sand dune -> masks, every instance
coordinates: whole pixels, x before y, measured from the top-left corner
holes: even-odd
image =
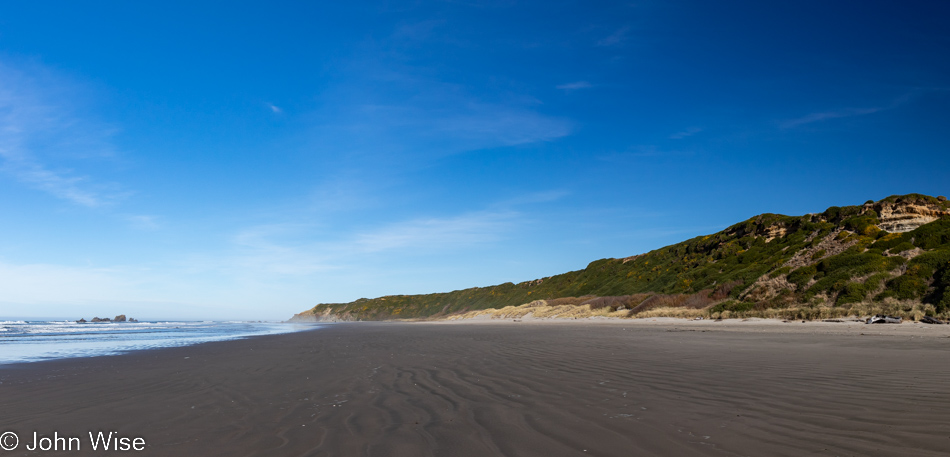
[[[945,354],[950,340],[940,334],[905,333],[862,335],[858,332],[769,331],[765,326],[721,327],[667,323],[640,326],[622,322],[571,322],[524,324],[496,322],[456,324],[428,323],[365,323],[328,325],[316,331],[80,360],[68,360],[0,368],[0,404],[5,428],[20,433],[83,435],[90,430],[113,430],[147,439],[146,455],[345,456],[529,456],[854,455],[945,455],[950,452],[949,399],[945,382],[950,371]],[[29,455],[21,449],[6,455]]]

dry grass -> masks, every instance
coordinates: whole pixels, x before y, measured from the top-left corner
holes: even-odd
[[[564,301],[552,306],[542,299],[518,306],[509,306],[498,309],[487,309],[467,312],[446,317],[450,320],[475,318],[482,316],[488,316],[492,319],[521,319],[529,316],[533,318],[548,318],[567,319],[597,317],[624,317],[625,313],[621,311],[612,311],[610,307],[604,306],[593,308],[588,304],[571,304]]]
[[[713,312],[712,307],[719,302],[714,299],[716,292],[703,291],[693,295],[637,295],[613,297],[568,297],[551,300],[537,300],[523,305],[471,311],[444,317],[450,320],[475,318],[481,316],[488,316],[492,319],[522,319],[527,317],[545,319],[571,319],[596,317],[645,318],[669,317],[690,319],[700,317],[715,319],[746,318],[764,318],[790,320],[813,320],[855,318],[861,319],[877,314],[884,314],[903,317],[904,319],[916,321],[927,315],[947,319],[950,315],[936,315],[934,305],[904,301],[888,300],[884,302],[866,302],[837,306],[818,300],[810,304],[801,304],[778,308],[757,307],[746,311],[729,311]],[[628,311],[618,306],[629,306],[633,303],[639,303]]]
[[[631,309],[627,315],[631,317],[637,316],[641,313],[657,308],[675,308],[682,307],[690,297],[690,295],[681,294],[671,295],[657,294],[649,297],[636,306]]]
[[[592,295],[586,295],[581,297],[564,297],[547,300],[544,300],[548,306],[573,305],[579,305],[596,297]]]
[[[850,318],[862,319],[877,314],[883,314],[902,317],[907,320],[917,321],[926,315],[935,316],[935,309],[933,305],[908,302],[900,302],[877,303],[865,302],[841,306],[831,306],[826,304],[802,305],[785,308],[776,308],[756,309],[739,313],[727,311],[720,313],[710,313],[705,310],[710,318],[720,318],[724,319],[733,318],[748,318],[752,317],[791,320],[816,320]],[[939,315],[937,317],[947,318],[947,316]]]
[[[637,314],[634,318],[647,318],[668,317],[689,319],[693,319],[699,317],[708,317],[708,314],[705,310],[682,307],[673,308],[669,307],[662,307],[660,308],[656,308]]]

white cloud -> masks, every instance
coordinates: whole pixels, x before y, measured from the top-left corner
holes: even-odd
[[[703,129],[701,128],[696,127],[692,127],[673,134],[668,138],[677,140],[679,139],[683,139],[694,135],[703,131]]]
[[[77,176],[67,170],[54,171],[45,168],[41,165],[32,161],[13,157],[8,157],[0,152],[6,160],[0,169],[13,175],[20,181],[54,196],[83,206],[94,207],[100,206],[106,203],[106,199],[97,192],[83,186],[84,182],[89,180],[84,176]]]
[[[430,68],[415,67],[400,60],[405,43],[401,34],[376,43],[339,68],[341,75],[339,83],[327,88],[319,101],[321,109],[313,114],[313,150],[337,157],[359,157],[364,165],[372,159],[379,159],[372,163],[413,167],[421,160],[484,149],[528,144],[556,140],[571,134],[575,124],[568,119],[546,114],[539,109],[542,103],[528,94],[496,90],[484,91],[479,88],[443,79]]]
[[[267,107],[269,107],[273,113],[278,114],[284,113],[283,112],[283,110],[279,107],[273,104],[269,103],[267,103]]]
[[[914,92],[904,94],[892,100],[890,103],[875,107],[863,108],[847,108],[836,110],[817,112],[813,113],[797,118],[784,121],[778,125],[784,129],[797,127],[803,125],[835,119],[854,117],[867,115],[898,108],[919,96],[928,92],[941,92],[945,89],[932,89],[920,89]]]
[[[66,103],[79,97],[75,88],[51,75],[42,68],[29,68],[30,71],[22,71],[0,64],[0,171],[25,185],[81,206],[96,207],[110,204],[127,195],[112,184],[97,183],[88,175],[66,166],[49,164],[71,161],[80,164],[91,158],[109,157],[114,154],[107,139],[113,130],[72,114],[77,110]]]
[[[235,249],[231,252],[219,257],[189,262],[193,267],[219,270],[231,275],[243,276],[264,274],[282,276],[306,276],[339,268],[333,262],[333,255],[317,243],[310,240],[316,227],[311,224],[278,223],[254,226],[240,230],[231,240]]]
[[[653,145],[638,145],[630,147],[626,152],[616,152],[602,155],[597,158],[606,162],[625,163],[633,159],[637,159],[659,157],[666,157],[689,156],[695,155],[695,151],[690,150],[668,149],[660,149]]]
[[[466,214],[451,218],[423,218],[397,223],[375,230],[358,234],[354,237],[353,244],[359,251],[371,253],[401,249],[436,249],[441,251],[455,249],[471,248],[473,245],[491,242],[499,239],[501,233],[509,229],[513,222],[515,214],[502,212],[483,212]]]
[[[361,164],[365,167],[371,156],[377,165],[384,163],[401,166],[412,166],[415,159],[427,159],[490,148],[522,145],[555,140],[571,134],[574,125],[568,120],[545,115],[522,106],[480,102],[469,96],[429,89],[423,94],[407,102],[382,104],[370,103],[342,106],[340,113],[318,126],[314,131],[316,142],[314,148],[324,152],[335,151],[336,157],[362,156]]]
[[[133,228],[144,230],[155,230],[161,227],[158,221],[158,217],[153,215],[131,215],[126,217]]]
[[[566,121],[545,116],[529,110],[498,105],[473,103],[465,109],[441,118],[437,117],[429,120],[434,128],[453,137],[482,147],[507,146],[547,141],[566,136],[572,131],[571,125]]]
[[[503,210],[472,212],[449,217],[418,218],[384,224],[378,227],[350,231],[336,227],[304,223],[265,224],[242,229],[231,238],[231,248],[217,255],[193,256],[182,260],[177,268],[191,275],[211,274],[240,279],[242,283],[278,284],[287,280],[294,280],[360,276],[380,262],[390,262],[396,259],[408,268],[416,263],[415,258],[470,250],[495,243],[521,223],[519,213]],[[538,195],[537,199],[557,199],[557,195]]]
[[[571,194],[569,191],[563,190],[551,190],[545,191],[535,192],[514,197],[500,202],[492,206],[502,208],[507,207],[551,202],[559,200]]]
[[[850,108],[834,111],[818,112],[809,114],[802,117],[785,121],[779,125],[785,129],[822,121],[833,119],[860,116],[879,112],[890,108],[880,107],[874,107],[870,108]]]
[[[558,85],[555,87],[558,89],[570,91],[573,90],[584,89],[593,87],[589,82],[585,81],[579,81],[575,82]]]
[[[344,229],[309,223],[268,224],[249,227],[236,233],[221,250],[179,255],[144,266],[113,265],[108,267],[44,264],[16,264],[0,261],[0,316],[57,316],[77,318],[93,313],[101,315],[125,313],[139,317],[184,318],[255,318],[284,319],[313,305],[316,301],[359,294],[384,294],[393,287],[376,281],[375,275],[393,273],[412,278],[412,271],[425,271],[428,266],[418,261],[432,256],[459,255],[493,245],[522,222],[518,213],[507,211],[483,211],[444,217],[415,218],[350,232]],[[394,272],[379,265],[399,265],[400,271]],[[539,195],[536,199],[555,199],[557,195]]]
[[[244,269],[285,275],[305,275],[344,268],[357,256],[373,256],[410,249],[415,253],[438,251],[464,250],[479,244],[489,243],[497,240],[516,223],[517,214],[510,211],[487,211],[468,213],[446,218],[420,218],[391,223],[375,228],[357,231],[341,238],[337,229],[302,223],[271,224],[249,227],[238,232],[232,239],[236,251],[216,266],[209,264],[211,268],[231,269],[236,266]]]

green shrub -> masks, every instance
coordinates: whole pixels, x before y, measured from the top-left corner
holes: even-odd
[[[906,234],[913,238],[914,245],[926,250],[938,248],[950,244],[950,217],[944,217],[928,224],[926,224]]]
[[[881,237],[874,243],[870,247],[874,249],[888,250],[905,242],[909,242],[911,238],[907,233],[892,233]]]
[[[807,265],[799,268],[788,274],[788,281],[796,285],[800,288],[802,288],[814,277],[817,272],[817,267],[813,265]]]
[[[769,277],[774,279],[780,276],[788,273],[791,271],[791,267],[785,266],[787,267],[782,267],[777,269],[773,271],[769,274]]]
[[[926,297],[924,301],[933,304],[937,313],[942,313],[950,310],[950,267],[945,266],[934,276],[933,291]]]
[[[879,273],[871,276],[865,281],[866,288],[869,293],[874,290],[878,289],[880,287],[884,284],[891,278],[891,274],[887,273]]]
[[[885,257],[879,254],[871,253],[857,253],[850,249],[840,254],[826,258],[817,264],[817,270],[828,274],[840,272],[849,272],[856,276],[893,269],[905,262],[904,258],[896,257]]]
[[[854,282],[846,284],[836,300],[836,305],[840,305],[852,303],[856,303],[864,301],[869,289],[865,284]]]
[[[904,241],[889,249],[887,251],[893,254],[897,254],[915,248],[913,244],[907,241]]]
[[[815,276],[816,281],[806,292],[803,298],[808,299],[820,293],[827,292],[832,294],[845,291],[852,278],[890,271],[902,265],[906,260],[901,257],[885,257],[877,253],[859,253],[855,248],[851,248],[842,253],[827,258],[816,264],[817,272]],[[853,297],[857,289],[854,289],[848,297]]]
[[[839,223],[852,217],[859,216],[863,209],[862,207],[856,206],[837,207],[833,206],[828,208],[822,215],[827,221],[834,223]]]
[[[849,218],[843,222],[845,228],[856,233],[867,235],[876,234],[878,230],[869,230],[880,222],[877,216],[873,211],[866,214]]]
[[[882,202],[899,203],[904,202],[918,204],[940,204],[940,200],[938,198],[926,195],[915,193],[903,195],[892,195],[881,200]]]
[[[944,250],[925,253],[916,257],[912,260],[903,274],[887,282],[885,291],[879,296],[883,298],[890,297],[907,300],[922,298],[927,291],[928,284],[936,269],[943,267],[950,261],[950,251]]]

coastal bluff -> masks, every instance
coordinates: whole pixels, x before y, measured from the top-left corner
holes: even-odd
[[[642,254],[596,260],[583,269],[529,281],[419,295],[393,295],[360,299],[347,303],[322,303],[291,317],[291,322],[326,322],[372,320],[458,318],[474,311],[531,305],[533,316],[558,314],[568,316],[726,318],[830,319],[892,314],[915,322],[925,317],[950,319],[950,204],[945,197],[909,193],[851,206],[832,206],[821,212],[794,217],[766,212],[712,234],[700,236]],[[578,309],[552,313],[554,307]]]

